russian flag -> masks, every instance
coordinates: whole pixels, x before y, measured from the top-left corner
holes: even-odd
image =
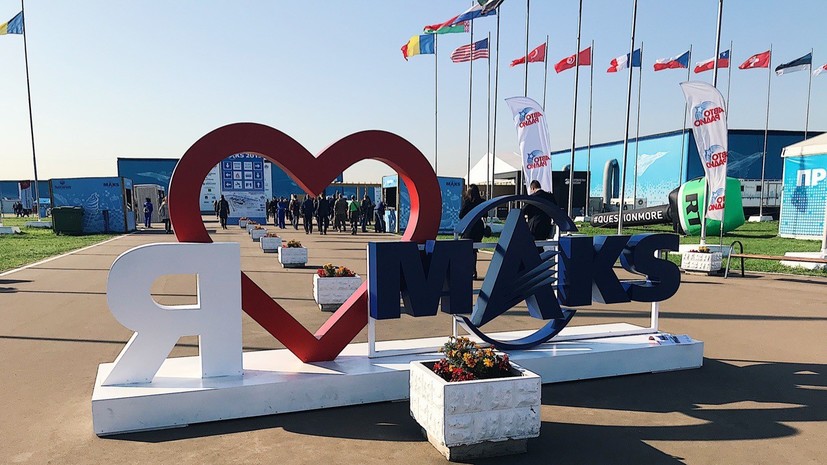
[[[702,62],[697,62],[694,71],[696,73],[700,73],[706,71],[713,70],[715,65],[714,64],[714,57],[709,59]],[[717,64],[718,68],[729,68],[730,51],[727,50],[720,53]]]
[[[616,58],[611,61],[610,66],[607,70],[608,73],[613,73],[625,69],[629,67],[630,56],[627,52],[627,54]],[[640,49],[638,49],[633,51],[631,61],[631,67],[641,67],[641,53]]]
[[[464,21],[469,21],[481,17],[495,15],[497,7],[505,0],[491,0],[487,1],[478,1],[470,8],[453,19],[452,25],[460,23]]]
[[[676,57],[662,59],[658,59],[654,65],[654,71],[660,71],[666,69],[684,69],[688,68],[689,64],[690,52],[686,50],[686,52]]]

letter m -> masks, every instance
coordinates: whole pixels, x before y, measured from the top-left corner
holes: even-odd
[[[369,243],[368,248],[368,261],[369,275],[368,284],[370,316],[375,319],[388,319],[399,318],[403,312],[415,317],[436,315],[441,300],[443,312],[455,314],[472,312],[473,243],[469,240],[450,241],[427,241],[424,252],[420,251],[417,244],[412,242],[391,242]]]

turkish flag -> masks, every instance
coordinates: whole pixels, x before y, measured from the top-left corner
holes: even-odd
[[[768,68],[771,56],[771,51],[767,51],[762,53],[756,54],[752,56],[739,66],[739,69]]]
[[[528,62],[544,62],[546,57],[546,45],[547,44],[543,43],[528,53]],[[526,64],[526,58],[527,57],[523,56],[517,59],[516,59],[511,62],[510,67],[513,67],[522,64]]]
[[[572,55],[563,59],[556,64],[555,64],[554,68],[557,73],[559,73],[565,70],[575,67],[576,62],[575,55]],[[591,47],[589,47],[579,52],[579,66],[591,66]]]

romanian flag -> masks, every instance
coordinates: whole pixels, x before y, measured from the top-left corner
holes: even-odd
[[[431,33],[427,35],[417,35],[412,37],[406,44],[401,47],[402,54],[407,62],[408,57],[421,54],[434,54],[434,37]]]
[[[0,35],[13,34],[23,34],[23,14],[21,10],[17,15],[7,22],[0,25]]]

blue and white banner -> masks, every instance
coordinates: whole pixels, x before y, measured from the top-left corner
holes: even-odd
[[[548,192],[552,192],[552,170],[549,146],[549,137],[547,125],[542,107],[535,101],[526,97],[513,97],[505,100],[512,112],[515,126],[517,130],[525,184],[527,189],[533,180],[537,180],[540,184],[542,189]]]
[[[728,139],[727,119],[724,100],[720,92],[710,84],[698,81],[680,83],[685,96],[693,127],[693,131],[698,151],[706,176],[709,193],[707,197],[706,214],[707,218],[722,220],[725,207],[725,193],[727,169]]]
[[[266,203],[272,194],[270,166],[262,157],[251,153],[240,153],[231,156],[222,161],[220,165],[221,183],[221,195],[224,195],[230,206],[230,213],[228,217],[228,224],[237,224],[239,218],[246,217],[260,223],[264,224],[267,218]]]

